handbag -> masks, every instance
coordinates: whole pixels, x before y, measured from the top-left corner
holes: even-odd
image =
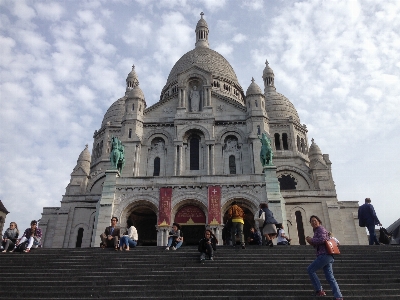
[[[258,214],[258,218],[257,215],[257,213],[254,219],[255,221],[255,225],[259,227],[260,228],[264,226],[265,218],[265,212],[261,210],[260,210]]]
[[[327,254],[332,255],[336,255],[340,254],[340,251],[336,242],[335,239],[332,238],[325,241],[325,245]]]

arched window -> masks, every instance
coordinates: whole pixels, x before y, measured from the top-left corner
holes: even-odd
[[[300,139],[298,135],[297,138],[297,149],[300,153],[301,151]]]
[[[132,129],[129,129],[129,132],[128,137],[131,138],[132,136]]]
[[[288,150],[288,137],[286,133],[284,133],[282,134],[283,150]]]
[[[302,137],[300,143],[301,152],[304,153],[305,153],[305,149],[304,140]]]
[[[199,170],[199,150],[200,140],[198,136],[192,136],[190,140],[190,170]]]
[[[230,155],[229,158],[229,168],[230,174],[236,174],[236,159],[234,155]]]
[[[282,175],[278,180],[280,184],[280,189],[283,190],[295,190],[296,188],[297,183],[295,180],[295,178],[289,175]]]
[[[100,144],[99,152],[99,156],[103,155],[102,154],[103,146],[103,141],[101,141]]]
[[[258,102],[259,101],[255,100],[255,106],[258,107]]]
[[[153,176],[160,176],[160,158],[158,157],[157,156],[154,160],[154,167]]]
[[[279,133],[275,133],[274,135],[275,141],[275,146],[276,150],[281,150],[280,141],[280,137]]]
[[[304,226],[303,224],[301,211],[296,211],[295,213],[297,228],[298,236],[299,240],[299,244],[302,245],[306,245],[305,237],[304,232]]]
[[[260,125],[257,125],[257,135],[261,135]]]
[[[132,104],[132,111],[134,111],[134,106],[135,106],[133,102]]]
[[[76,248],[81,248],[83,236],[84,229],[83,228],[79,228],[77,238],[76,244]]]

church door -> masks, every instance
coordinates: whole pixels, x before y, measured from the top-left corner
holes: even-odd
[[[156,213],[147,207],[141,207],[139,206],[132,211],[128,218],[132,221],[138,232],[138,244],[146,246],[157,246],[157,231],[155,226],[157,225],[157,217]]]
[[[184,239],[184,245],[197,245],[200,239],[203,237],[206,223],[206,218],[204,213],[199,207],[191,205],[181,207],[175,216],[174,222],[180,224]]]
[[[243,206],[238,203],[238,204],[243,210],[245,214],[244,218],[244,222],[243,231],[245,240],[246,242],[250,232],[250,228],[254,226],[254,216],[253,212],[246,207]],[[226,239],[230,239],[230,229],[225,226],[223,232],[224,246],[226,243]],[[224,215],[223,220],[224,224],[228,224],[228,210],[227,210]],[[236,244],[240,244],[240,241],[238,236],[236,236]]]

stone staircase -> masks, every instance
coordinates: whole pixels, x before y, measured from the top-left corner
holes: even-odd
[[[37,249],[27,253],[0,253],[0,299],[180,299],[313,299],[312,288],[306,269],[315,256],[313,248],[309,246],[277,246],[273,247],[249,246],[245,249],[222,246],[217,249],[215,260],[200,264],[196,246],[187,246],[175,251],[166,251],[160,247],[138,247],[128,252],[119,252],[109,249],[92,248],[80,249]],[[341,246],[341,255],[335,257],[334,273],[345,299],[400,299],[400,246]],[[322,272],[318,272],[327,294],[326,300],[334,298]]]

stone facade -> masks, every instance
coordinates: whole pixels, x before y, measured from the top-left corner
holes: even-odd
[[[4,228],[5,220],[8,213],[9,213],[3,204],[1,200],[0,201],[0,233],[3,233],[3,229],[5,229],[9,228],[7,227]]]
[[[112,215],[119,218],[121,226],[125,228],[128,218],[133,221],[139,232],[139,243],[146,245],[165,245],[168,231],[173,221],[178,221],[184,226],[185,242],[198,242],[205,227],[211,227],[221,241],[225,214],[232,202],[236,201],[246,212],[245,230],[249,230],[260,203],[267,201],[278,222],[283,222],[294,244],[305,244],[305,236],[313,234],[308,222],[310,215],[317,214],[327,229],[332,231],[342,244],[366,244],[366,232],[357,225],[358,201],[338,202],[328,154],[323,154],[313,139],[309,147],[306,125],[302,124],[294,106],[286,97],[276,91],[274,84],[274,74],[267,61],[263,74],[264,93],[253,79],[245,94],[232,67],[223,56],[209,48],[208,38],[209,28],[202,15],[197,24],[195,48],[182,56],[171,70],[158,102],[148,108],[134,66],[127,77],[125,95],[113,103],[107,111],[100,128],[94,132],[93,150],[90,155],[87,145],[80,155],[59,208],[44,208],[40,225],[43,230],[44,247],[98,247],[100,242],[99,234],[109,225]],[[111,137],[118,137],[125,148],[125,166],[120,173],[110,167]],[[261,143],[258,136],[264,131],[271,140],[274,154],[273,166],[263,168],[260,162]]]

